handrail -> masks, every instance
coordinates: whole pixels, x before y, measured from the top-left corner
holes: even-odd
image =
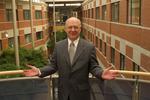
[[[139,76],[150,76],[150,72],[145,72],[133,71],[121,70],[109,70],[112,71],[116,71],[120,73],[121,74],[136,75]]]
[[[9,71],[0,71],[0,75],[8,75],[19,74],[23,74],[24,71],[22,70],[13,70]]]
[[[120,73],[121,74],[135,75],[142,76],[150,76],[150,72],[143,72],[133,71],[119,70],[109,70],[112,71],[116,71]],[[10,71],[0,71],[0,75],[6,75],[19,74],[23,74],[24,70],[12,70]]]

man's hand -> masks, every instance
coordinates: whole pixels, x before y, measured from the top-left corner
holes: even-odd
[[[23,74],[26,76],[30,77],[34,76],[38,76],[40,73],[39,69],[34,66],[30,65],[25,65],[30,68],[32,68],[28,70],[24,70]]]
[[[113,71],[114,70],[109,70],[113,67],[109,67],[105,69],[102,74],[102,78],[108,80],[115,79],[119,74],[119,72],[115,70]]]

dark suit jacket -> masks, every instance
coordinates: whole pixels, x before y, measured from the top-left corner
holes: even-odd
[[[41,76],[39,77],[44,77],[48,75],[50,75],[58,71],[59,78],[58,81],[59,81],[58,86],[58,90],[59,100],[67,100],[67,99],[69,95],[70,100],[90,100],[90,90],[89,92],[90,87],[88,79],[89,73],[91,73],[98,78],[101,78],[102,70],[101,66],[100,68],[99,66],[96,57],[96,53],[95,48],[92,44],[85,40],[81,39],[79,41],[76,51],[76,53],[73,60],[73,64],[71,65],[69,58],[68,49],[68,40],[66,39],[57,43],[54,50],[51,61],[51,64],[48,66],[41,69]]]

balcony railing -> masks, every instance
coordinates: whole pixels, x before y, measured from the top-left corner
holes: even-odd
[[[45,78],[29,77],[24,77],[20,78],[4,79],[0,79],[0,100],[58,100],[58,92],[57,83],[58,79],[57,77],[53,77],[50,79],[49,77]],[[108,81],[103,81],[103,82],[95,78],[90,77],[89,79],[91,87],[91,99],[94,100],[150,100],[150,95],[149,97],[150,89],[150,82],[148,81],[143,81],[135,79],[119,79]]]

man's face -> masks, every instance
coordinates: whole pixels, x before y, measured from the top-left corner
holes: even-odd
[[[66,22],[65,30],[69,39],[73,41],[77,39],[79,37],[81,30],[81,24],[79,20],[75,18],[71,18],[67,20],[69,21]]]

